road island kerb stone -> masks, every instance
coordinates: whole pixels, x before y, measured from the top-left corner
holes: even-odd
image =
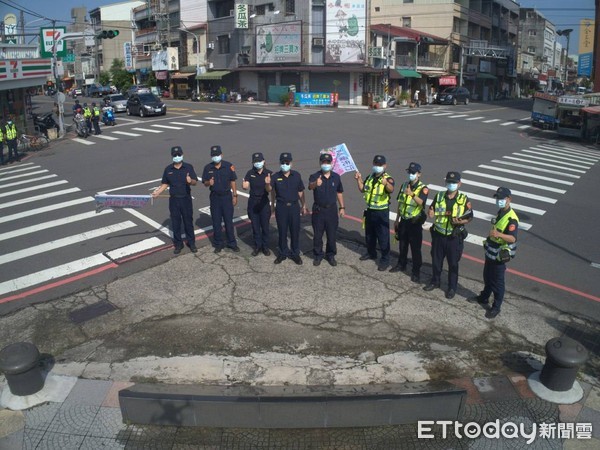
[[[301,268],[289,261],[274,266],[272,257],[251,257],[249,247],[242,244],[242,252],[213,254],[211,246],[200,247],[197,255],[185,252],[163,264],[116,281],[49,302],[31,305],[0,318],[0,347],[19,341],[34,342],[41,352],[53,358],[51,373],[56,376],[77,377],[79,383],[103,383],[93,405],[68,402],[44,404],[22,412],[0,410],[0,443],[26,446],[22,448],[53,448],[54,443],[68,441],[68,448],[92,448],[103,439],[112,446],[141,445],[149,438],[145,428],[119,423],[116,391],[133,383],[288,385],[346,385],[411,382],[433,380],[450,381],[468,390],[465,418],[481,421],[525,417],[524,421],[589,422],[594,424],[592,439],[598,439],[600,368],[597,323],[556,310],[512,292],[507,294],[501,315],[492,321],[484,318],[484,308],[465,299],[480,292],[482,282],[461,277],[456,298],[447,301],[442,290],[426,292],[405,273],[378,272],[373,261],[358,261],[364,249],[358,238],[345,236],[338,245],[338,267],[308,265],[311,250],[303,247],[305,263]],[[544,364],[544,344],[551,338],[567,334],[586,346],[591,354],[579,377],[585,388],[584,398],[575,405],[555,405],[536,398],[527,388],[526,377]],[[199,430],[202,439],[188,430],[170,430],[161,435],[171,442],[164,448],[178,448],[179,437],[194,445],[215,442],[213,448],[252,448],[278,448],[267,442],[285,442],[286,436],[277,432],[222,430]],[[346,430],[346,436],[361,435],[359,448],[384,436],[391,445],[370,448],[404,448],[404,444],[420,445],[413,428],[395,427],[383,430]],[[319,441],[324,435],[312,430],[296,441],[307,445],[292,448],[334,448],[335,441]],[[547,448],[575,448],[583,439],[546,439]],[[67,424],[74,404],[79,405],[79,430]],[[73,311],[101,311],[87,320],[74,320]],[[103,432],[94,431],[99,421],[110,423]],[[249,230],[239,230],[241,241],[248,240]],[[28,426],[43,416],[45,426]],[[428,281],[430,268],[425,266],[422,281]],[[256,447],[241,447],[241,442],[253,442]],[[305,237],[311,238],[309,227],[304,227]],[[97,307],[108,302],[112,308]]]

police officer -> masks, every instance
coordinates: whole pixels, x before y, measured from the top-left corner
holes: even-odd
[[[339,222],[339,217],[343,217],[345,213],[343,194],[343,187],[340,176],[331,170],[333,159],[331,153],[322,153],[319,158],[321,170],[309,176],[309,189],[313,191],[314,201],[312,210],[313,242],[313,252],[314,256],[313,265],[319,266],[324,256],[331,266],[336,266],[335,254],[337,254],[336,235]],[[324,255],[323,251],[323,233],[328,237]]]
[[[511,190],[505,187],[499,187],[494,195],[496,199],[496,205],[500,208],[495,219],[492,219],[492,227],[484,244],[485,254],[485,261],[483,273],[484,289],[479,295],[471,299],[483,305],[488,305],[490,294],[494,294],[494,301],[490,310],[486,312],[486,317],[491,319],[496,317],[500,312],[505,290],[505,279],[506,263],[515,256],[517,244],[517,237],[519,220],[517,215],[511,207]]]
[[[0,129],[0,165],[4,165],[5,164],[4,159],[4,141],[5,139],[4,135],[4,131],[1,126]]]
[[[21,161],[21,157],[18,153],[18,132],[16,126],[10,116],[5,127],[5,137],[8,149],[8,158],[9,160],[13,159],[17,161]]]
[[[99,127],[100,116],[101,114],[100,109],[96,104],[94,101],[92,104],[93,111],[91,112],[93,113],[92,120],[94,128],[94,134],[97,135],[101,134],[100,125]]]
[[[83,115],[86,122],[86,125],[88,129],[88,133],[91,134],[92,132],[92,118],[93,114],[92,110],[88,107],[87,103],[83,103]]]
[[[421,182],[421,165],[415,162],[411,162],[406,170],[410,178],[402,184],[398,193],[398,210],[394,227],[399,244],[399,257],[397,265],[389,271],[392,272],[406,271],[408,250],[410,245],[412,260],[412,270],[411,281],[417,283],[420,281],[420,269],[422,265],[422,254],[421,250],[423,235],[423,230],[422,226],[426,219],[426,214],[424,211],[428,196],[428,187]]]
[[[76,115],[79,111],[82,108],[78,99],[76,99],[74,104],[72,108],[73,115]]]
[[[224,248],[224,244],[222,234],[222,222],[224,223],[227,241],[227,247],[236,252],[240,252],[234,232],[233,221],[233,216],[234,208],[237,204],[237,193],[236,184],[237,176],[234,165],[229,162],[222,159],[222,150],[220,145],[213,145],[210,150],[210,154],[212,161],[204,167],[202,178],[204,185],[210,189],[210,210],[212,219],[213,231],[213,244],[215,253],[219,253]]]
[[[387,164],[385,156],[381,155],[376,155],[373,160],[372,173],[363,181],[361,174],[357,171],[355,175],[359,191],[363,193],[367,208],[364,212],[363,217],[367,250],[366,254],[360,257],[361,261],[370,259],[377,260],[377,242],[381,250],[381,259],[378,268],[379,271],[385,271],[389,265],[390,242],[389,231],[389,211],[390,197],[394,190],[394,181],[386,171]]]
[[[164,171],[160,187],[155,190],[151,195],[155,198],[168,188],[170,193],[169,204],[169,208],[173,235],[174,253],[179,254],[183,248],[183,244],[181,230],[182,222],[184,227],[187,243],[192,253],[196,253],[195,238],[193,223],[193,210],[191,192],[190,186],[196,185],[198,180],[197,176],[192,165],[183,161],[183,150],[179,145],[171,148],[171,154],[173,163],[167,166]]]
[[[269,243],[269,222],[271,214],[271,210],[268,191],[266,186],[270,183],[270,177],[273,172],[265,167],[265,158],[261,152],[257,152],[252,155],[252,160],[253,168],[248,171],[244,177],[242,183],[243,190],[250,190],[247,209],[248,216],[251,222],[254,242],[254,249],[251,256],[256,256],[262,251],[265,256],[270,256]]]
[[[465,230],[464,225],[470,222],[473,217],[473,213],[470,202],[467,196],[458,190],[461,184],[461,176],[459,172],[448,172],[445,179],[447,190],[437,194],[429,208],[429,217],[435,220],[431,228],[432,240],[432,246],[431,250],[432,260],[432,277],[430,283],[423,288],[426,292],[440,287],[440,282],[444,257],[448,263],[448,288],[445,295],[448,300],[454,298],[458,282],[459,261],[461,257]]]
[[[296,264],[301,265],[302,261],[300,254],[299,244],[300,224],[300,215],[309,213],[306,207],[304,192],[305,187],[300,175],[297,171],[291,170],[291,166],[293,159],[291,153],[282,153],[280,156],[280,171],[273,174],[270,178],[270,185],[266,188],[271,194],[272,203],[275,208],[275,214],[278,231],[278,255],[274,262],[275,264],[279,264],[288,257],[293,260]],[[287,239],[289,230],[292,249],[289,248]],[[300,199],[301,207],[297,204]]]

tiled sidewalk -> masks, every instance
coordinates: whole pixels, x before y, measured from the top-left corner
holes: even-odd
[[[290,430],[184,428],[139,426],[123,424],[118,402],[118,391],[133,384],[129,383],[79,379],[63,403],[47,403],[22,412],[4,410],[0,412],[0,450],[39,449],[187,449],[359,449],[422,449],[473,448],[600,449],[600,390],[582,382],[585,394],[581,401],[573,405],[556,405],[537,398],[530,390],[523,375],[515,373],[509,376],[455,379],[450,382],[467,390],[468,396],[461,423],[475,422],[481,424],[498,420],[503,424],[509,422],[524,425],[529,431],[534,423],[592,423],[591,439],[562,439],[556,430],[553,436],[537,437],[531,446],[522,436],[507,442],[480,437],[458,439],[451,431],[446,439],[441,439],[441,428],[437,426],[432,429],[435,439],[417,439],[417,425],[343,429]]]

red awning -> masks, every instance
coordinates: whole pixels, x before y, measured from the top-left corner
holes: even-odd
[[[600,115],[600,106],[589,106],[582,109],[585,112],[589,114],[598,115]]]

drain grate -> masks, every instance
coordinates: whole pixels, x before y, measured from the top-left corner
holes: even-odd
[[[101,301],[77,310],[71,311],[69,314],[69,319],[76,324],[80,324],[98,317],[108,313],[117,309],[114,305],[107,301]]]

